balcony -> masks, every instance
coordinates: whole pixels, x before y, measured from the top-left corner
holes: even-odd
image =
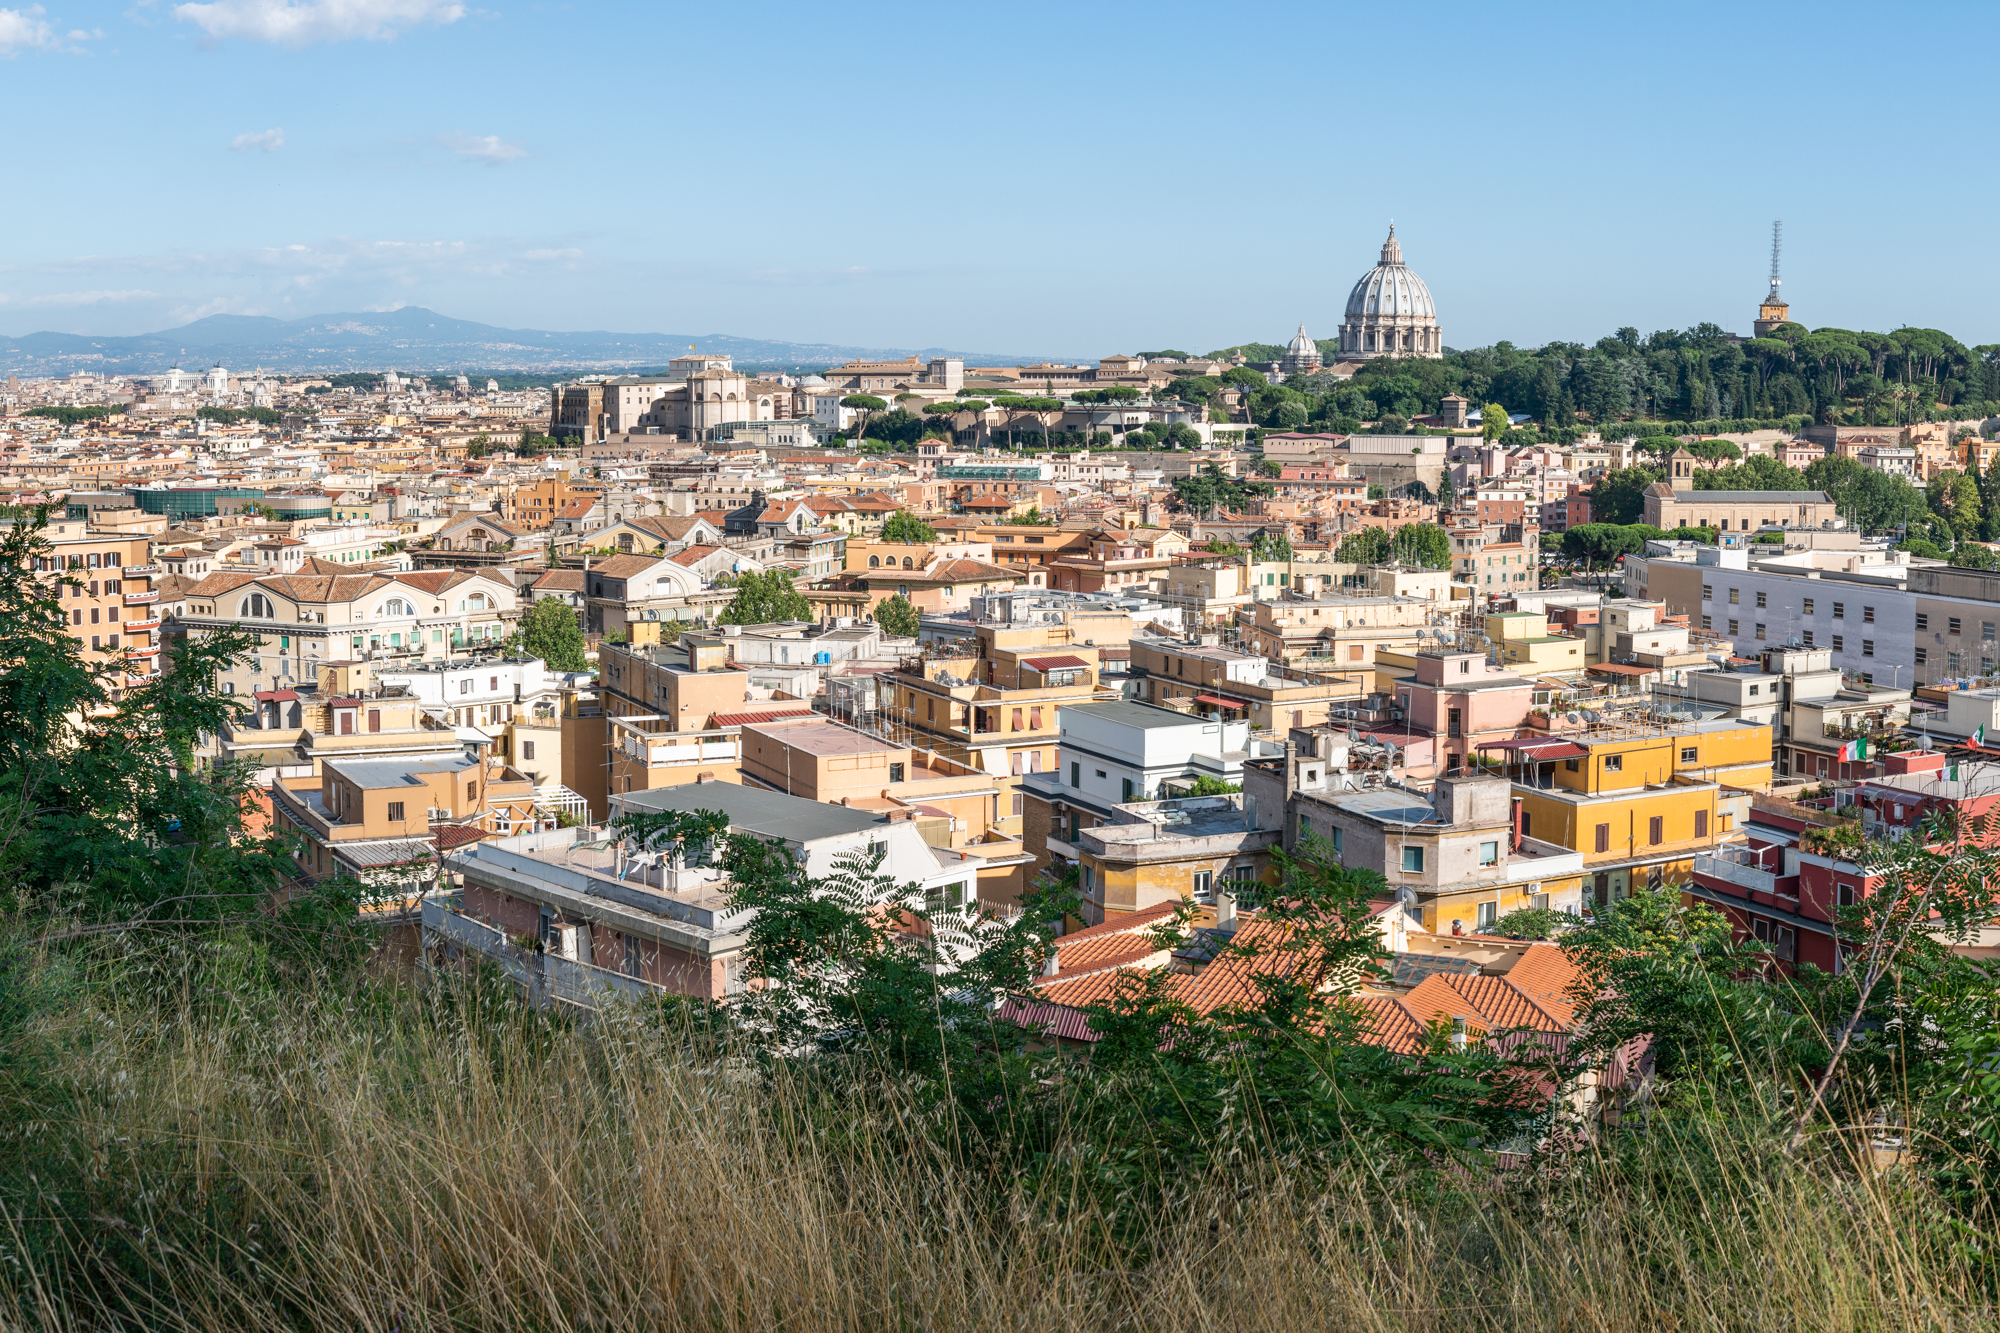
[[[129,606],[150,604],[158,601],[160,597],[159,591],[148,591],[144,592],[122,594],[124,605]]]
[[[147,619],[139,620],[128,620],[122,623],[124,632],[131,633],[151,632],[159,629],[164,619],[156,614]]]
[[[1747,891],[1776,895],[1776,873],[1758,868],[1745,852],[1706,852],[1697,854],[1694,859],[1694,874],[1730,884]]]

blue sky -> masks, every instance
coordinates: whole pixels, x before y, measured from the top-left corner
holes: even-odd
[[[1074,355],[1284,339],[1299,322],[1327,335],[1394,217],[1409,261],[1434,290],[1448,345],[1594,339],[1620,325],[1680,328],[1707,318],[1745,333],[1765,284],[1771,219],[1786,221],[1785,288],[1803,322],[1851,327],[1938,326],[1971,343],[2000,341],[2000,273],[1989,238],[1998,185],[1984,93],[1961,54],[1991,49],[2000,8],[1942,3],[1889,27],[1878,5],[1171,4],[460,4],[445,0],[143,0],[135,5],[0,0],[0,112],[9,128],[9,244],[0,254],[0,331],[144,332],[216,312],[292,316],[413,304],[505,326],[746,335],[807,341]]]

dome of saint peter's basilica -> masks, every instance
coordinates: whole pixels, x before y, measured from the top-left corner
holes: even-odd
[[[1441,333],[1432,296],[1422,279],[1403,263],[1402,251],[1392,225],[1381,251],[1380,262],[1357,282],[1350,293],[1340,331],[1338,356],[1343,360],[1366,359],[1383,356],[1405,356],[1435,359],[1442,357]]]

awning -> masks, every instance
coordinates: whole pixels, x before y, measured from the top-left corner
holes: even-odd
[[[296,700],[298,696],[294,690],[284,689],[286,690],[262,691],[254,691],[254,698],[260,702],[273,701],[283,702]]]
[[[1229,708],[1245,708],[1247,704],[1221,696],[1208,694],[1201,694],[1194,696],[1196,702],[1206,703]]]
[[[1021,659],[1022,664],[1039,673],[1044,673],[1054,670],[1087,669],[1091,664],[1082,658],[1072,655],[1052,656]]]
[[[1514,750],[1520,760],[1532,762],[1541,762],[1585,756],[1589,751],[1573,741],[1561,738],[1530,738],[1485,742],[1476,747],[1481,750],[1497,749]]]
[[[1601,663],[1587,667],[1587,672],[1598,672],[1631,676],[1643,676],[1653,674],[1659,669],[1618,663]]]

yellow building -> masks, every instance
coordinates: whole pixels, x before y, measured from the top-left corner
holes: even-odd
[[[1586,899],[1601,904],[1626,896],[1637,882],[1651,886],[1682,881],[1691,874],[1694,855],[1732,837],[1749,815],[1750,792],[1768,790],[1773,769],[1771,726],[1740,719],[1724,719],[1661,732],[1636,729],[1570,738],[1529,750],[1510,749],[1508,764],[1521,805],[1522,834],[1582,853],[1587,884]]]

